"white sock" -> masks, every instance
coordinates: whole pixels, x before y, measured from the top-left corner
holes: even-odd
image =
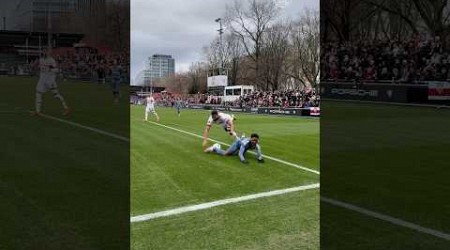
[[[56,90],[55,90],[53,91],[52,91],[54,95],[55,98],[60,100],[61,103],[64,109],[67,109],[68,107],[62,95]]]
[[[42,100],[42,93],[38,92],[36,93],[35,106],[35,111],[37,112],[41,112]]]

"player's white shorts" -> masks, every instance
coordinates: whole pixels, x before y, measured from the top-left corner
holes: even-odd
[[[44,93],[50,90],[55,89],[57,88],[56,81],[54,80],[42,80],[44,79],[40,80],[39,79],[38,83],[36,87],[36,91],[39,92]]]
[[[232,121],[227,121],[226,123],[222,124],[222,126],[226,132],[227,132],[231,133]]]
[[[157,112],[155,111],[154,107],[146,107],[146,113],[150,113],[150,112],[154,114]]]

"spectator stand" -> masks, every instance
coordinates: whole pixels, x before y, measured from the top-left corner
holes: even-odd
[[[443,49],[440,37],[432,37],[421,35],[416,35],[405,41],[381,40],[374,42],[362,41],[358,42],[341,44],[335,43],[328,43],[323,46],[324,50],[322,54],[321,72],[324,73],[320,76],[324,80],[341,82],[349,80],[367,82],[373,81],[377,82],[381,81],[395,83],[412,83],[420,81],[437,80],[441,81],[450,79],[450,52]]]

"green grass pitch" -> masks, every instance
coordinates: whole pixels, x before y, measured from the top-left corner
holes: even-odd
[[[202,139],[143,121],[144,115],[144,106],[132,106],[130,111],[131,147],[131,217],[165,210],[251,194],[311,184],[319,182],[319,175],[266,159],[265,164],[258,164],[255,156],[247,153],[248,165],[241,164],[237,156],[223,157],[202,152]],[[319,249],[319,189],[314,189],[238,203],[131,224],[131,249],[315,249]],[[235,127],[237,132],[249,135],[253,132],[259,133],[263,154],[277,158],[309,168],[319,170],[319,120],[305,118],[270,116],[236,113]],[[183,110],[180,119],[176,114],[175,110],[170,108],[156,108],[161,118],[160,124],[199,135],[202,134],[209,112],[202,110]],[[219,126],[213,126],[209,137],[230,144],[234,141]]]
[[[321,162],[322,166],[321,183],[321,195],[330,198],[338,200],[449,234],[450,232],[450,210],[448,204],[450,189],[448,176],[450,144],[450,109],[437,109],[433,107],[421,107],[359,103],[353,102],[345,103],[326,100],[322,104],[321,135],[325,142],[321,144]],[[321,249],[450,249],[448,241],[360,214],[322,202],[321,207]]]
[[[33,77],[8,77],[0,76],[0,87],[2,97],[0,101],[0,138],[4,144],[0,153],[2,164],[0,171],[0,249],[126,249],[129,245],[129,143],[97,133],[46,118],[30,116],[28,111],[34,108],[34,90],[38,79]],[[113,104],[112,94],[108,86],[72,81],[59,83],[59,88],[74,112],[68,117],[62,117],[60,103],[48,92],[44,97],[43,113],[126,137],[129,135],[129,104],[126,96],[120,104]],[[125,86],[124,93],[128,93]]]

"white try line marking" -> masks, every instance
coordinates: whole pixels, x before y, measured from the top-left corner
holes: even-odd
[[[186,206],[168,210],[147,214],[131,217],[130,220],[131,223],[152,220],[158,218],[176,215],[196,211],[208,209],[219,206],[257,199],[261,198],[281,195],[289,193],[295,192],[312,189],[316,189],[321,186],[317,183],[315,184],[307,185],[291,188],[271,191],[243,196],[215,201],[201,204]]]
[[[0,103],[0,107],[5,107],[8,109],[4,109],[0,110],[0,114],[23,114],[23,110],[21,108],[15,107],[10,107],[8,104]]]
[[[130,142],[130,139],[119,135],[95,128],[87,126],[77,123],[55,117],[48,115],[45,114],[41,114],[42,117],[46,118],[60,122],[64,123],[80,128],[88,130],[94,132],[111,137],[117,139],[127,142]]]
[[[23,114],[23,112],[17,111],[4,111],[0,110],[0,114]]]
[[[291,163],[274,157],[268,156],[263,154],[264,157],[283,164],[287,165],[306,171],[319,175],[320,175],[320,172],[312,169],[301,166],[297,164]],[[182,130],[168,126],[158,123],[150,121],[149,120],[150,123],[163,127],[179,132],[203,139],[203,136],[198,135],[187,131]],[[214,142],[222,144],[227,146],[231,145],[223,142],[208,138],[208,140]],[[249,150],[250,153],[255,154],[257,153],[250,151]]]
[[[127,142],[130,142],[130,139],[126,137],[95,128],[84,125],[66,120],[44,114],[41,114],[41,117],[68,124],[73,126],[91,131],[117,139]],[[15,107],[16,110],[20,111],[24,111],[28,113],[30,112],[30,111],[20,107]],[[0,103],[0,106],[8,106],[10,105],[4,103]]]
[[[450,235],[433,229],[428,228],[406,221],[387,215],[382,214],[377,212],[362,208],[351,204],[336,200],[324,197],[321,197],[321,201],[340,207],[348,209],[370,217],[376,218],[393,224],[414,230],[423,233],[427,234],[444,239],[450,241]]]

